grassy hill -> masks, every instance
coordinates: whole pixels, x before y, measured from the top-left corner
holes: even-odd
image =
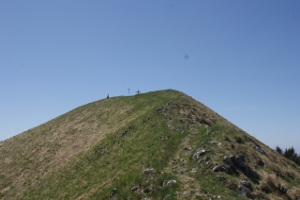
[[[94,102],[75,109],[48,122],[0,143],[0,199],[149,199],[273,199],[296,199],[300,192],[300,167],[243,131],[202,104],[180,92],[172,90],[166,90],[126,97],[115,97]]]

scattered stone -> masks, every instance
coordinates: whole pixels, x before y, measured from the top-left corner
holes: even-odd
[[[242,184],[240,183],[238,186],[238,188],[242,195],[243,195],[251,199],[253,199],[254,196],[253,195],[251,192],[253,191],[252,186],[251,188],[252,190],[249,189]]]
[[[177,181],[175,180],[165,180],[163,183],[163,187],[164,187],[177,183]]]
[[[209,128],[207,128],[206,130],[206,134],[207,136],[209,132]]]
[[[241,185],[245,187],[251,191],[253,191],[253,189],[251,183],[245,180],[242,180],[240,183]]]
[[[223,161],[227,164],[231,166],[240,167],[245,167],[245,164],[246,160],[244,155],[242,154],[238,154],[237,156],[229,155],[230,156],[225,156]]]
[[[196,168],[192,168],[191,172],[194,173],[196,173]]]
[[[281,184],[280,183],[278,188],[279,190],[282,194],[286,194],[287,192],[287,188],[286,188]]]
[[[234,162],[233,164],[235,157],[232,155],[228,155],[230,156],[225,156],[224,158],[224,162],[229,165],[232,166],[234,166]]]
[[[229,171],[230,170],[226,167],[221,165],[216,165],[218,166],[214,166],[212,170],[214,172],[219,172],[220,171],[228,173]]]
[[[207,152],[205,149],[201,148],[199,148],[193,156],[193,159],[196,160],[198,159]]]
[[[247,196],[247,193],[245,189],[239,185],[238,188],[240,191],[242,195]]]
[[[258,160],[257,158],[256,165],[262,167],[264,166],[264,163],[260,157]]]
[[[154,169],[152,168],[146,168],[144,171],[145,174],[150,174],[154,172]]]
[[[124,130],[126,131],[122,131],[120,134],[120,137],[122,137],[128,133],[128,130]]]
[[[297,195],[296,198],[296,200],[300,200],[300,195]]]
[[[135,186],[131,188],[131,191],[134,192],[138,190],[140,188],[137,186]]]
[[[259,152],[265,155],[266,155],[265,151],[261,148],[257,146],[254,148]]]
[[[167,186],[171,184],[174,184],[178,182],[175,180],[170,180],[167,182]]]
[[[116,188],[112,188],[111,192],[110,193],[110,198],[111,198],[117,193],[117,189]]]
[[[164,136],[166,137],[162,137],[161,136],[160,141],[164,141],[168,140],[169,136]]]

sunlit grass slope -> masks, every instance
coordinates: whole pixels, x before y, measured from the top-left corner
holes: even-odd
[[[252,137],[197,101],[180,92],[172,90],[165,90],[125,97],[116,97],[102,100],[85,105],[58,117],[46,123],[0,143],[0,198],[5,199],[164,199],[285,199],[295,199],[300,191],[300,169],[294,164]],[[287,192],[281,191],[281,185]]]

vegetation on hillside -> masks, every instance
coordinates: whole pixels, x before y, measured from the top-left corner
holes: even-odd
[[[294,148],[293,147],[287,148],[283,151],[278,145],[276,148],[276,151],[285,157],[293,161],[300,166],[300,155],[296,153]]]
[[[114,97],[91,103],[78,108],[4,142],[0,143],[0,198],[5,199],[147,199],[234,199],[295,199],[300,193],[300,168],[260,142],[226,120],[202,104],[180,92],[168,90],[125,97]]]

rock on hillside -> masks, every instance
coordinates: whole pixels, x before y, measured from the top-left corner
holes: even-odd
[[[166,90],[126,97],[116,97],[95,102],[82,106],[39,126],[0,143],[0,199],[153,199],[292,199],[299,199],[300,191],[300,168],[295,164],[229,122],[210,109],[186,95],[180,92],[172,90]]]

